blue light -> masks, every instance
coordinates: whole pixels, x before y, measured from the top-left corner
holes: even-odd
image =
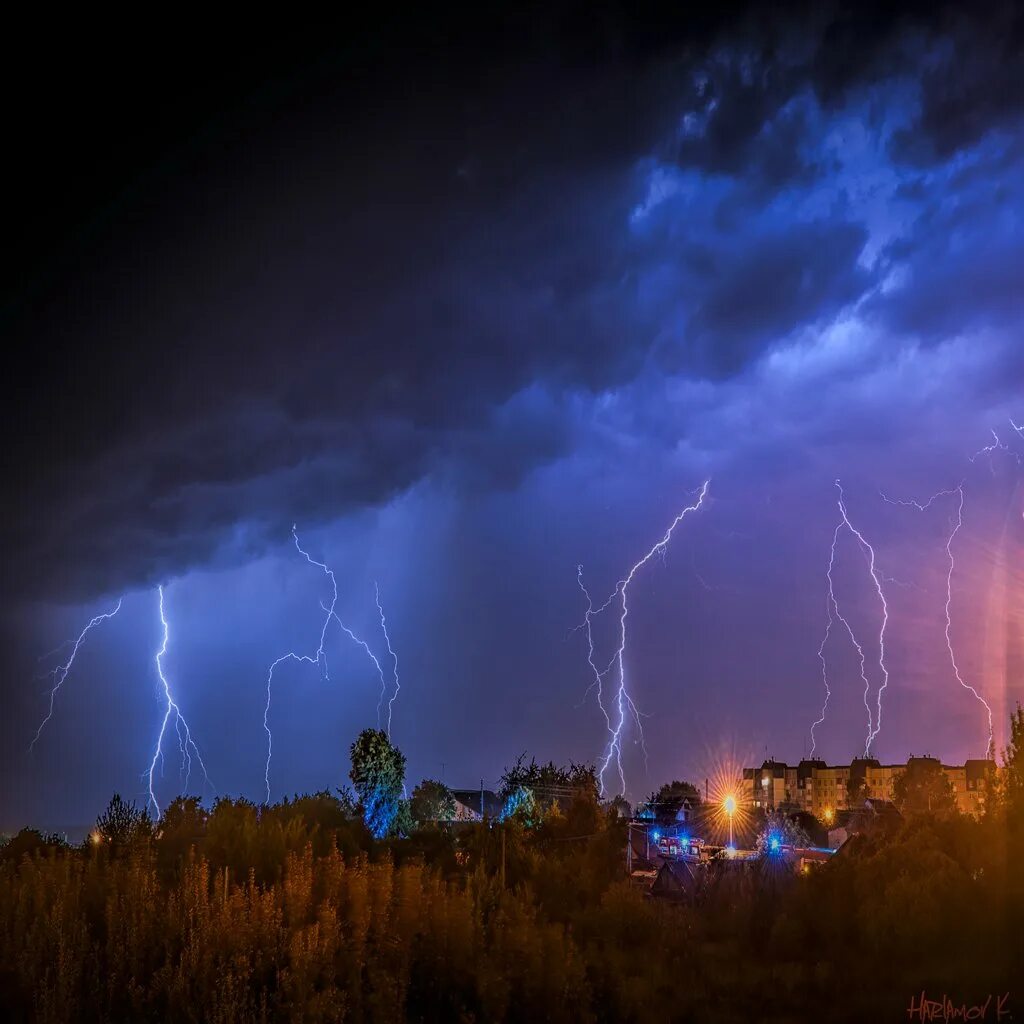
[[[660,832],[656,831],[652,832],[652,837],[655,843],[659,842],[660,836]]]
[[[683,836],[679,839],[682,846],[688,846],[690,841],[688,836]]]
[[[781,845],[781,841],[778,836],[771,836],[769,839],[769,847],[772,852],[779,852]]]

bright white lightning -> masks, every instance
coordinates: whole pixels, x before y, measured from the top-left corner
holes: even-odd
[[[316,561],[300,545],[297,534],[297,526],[293,523],[292,534],[296,548],[310,564],[320,569],[331,582],[332,596],[329,606],[321,601],[320,606],[325,615],[318,648],[312,655],[289,652],[275,660],[270,666],[268,672],[264,713],[264,726],[267,736],[267,756],[265,764],[265,782],[267,802],[272,798],[269,777],[272,754],[272,734],[269,723],[274,671],[281,663],[287,661],[304,662],[322,667],[324,678],[329,681],[325,649],[328,628],[333,619],[350,639],[364,650],[374,665],[381,681],[381,693],[378,703],[378,727],[381,720],[382,710],[387,688],[384,672],[379,660],[367,643],[345,624],[336,611],[338,596],[337,582],[333,571],[325,563]],[[395,661],[396,692],[389,705],[388,720],[388,731],[390,736],[391,705],[397,695],[397,657],[391,649],[381,608],[378,590],[377,604],[389,651]]]
[[[72,648],[71,653],[66,662],[59,665],[48,674],[53,680],[53,685],[50,691],[48,712],[39,725],[28,749],[32,751],[44,728],[52,717],[56,696],[71,669],[81,645],[91,630],[101,623],[115,616],[121,608],[123,598],[119,598],[115,607],[111,611],[94,616],[84,628],[75,640],[66,642],[42,658],[46,659],[71,644]]]
[[[652,558],[659,554],[663,555],[675,529],[686,516],[702,507],[710,481],[705,479],[695,503],[684,508],[674,519],[660,540],[639,560],[632,567],[626,577],[618,582],[612,593],[602,606],[595,609],[582,579],[582,569],[578,569],[578,583],[588,601],[588,608],[584,622],[588,639],[588,661],[594,673],[594,681],[588,689],[597,686],[599,704],[608,724],[609,740],[600,764],[598,775],[602,797],[605,792],[604,777],[614,759],[620,782],[620,791],[623,795],[627,789],[622,757],[622,735],[627,716],[631,715],[637,725],[641,744],[646,748],[640,714],[629,692],[624,661],[627,644],[628,588],[639,570]],[[593,660],[592,620],[610,606],[616,598],[620,598],[619,635],[618,645],[607,668],[599,672]],[[603,679],[614,666],[617,670],[617,682],[613,711],[610,715],[603,702]]]
[[[990,757],[993,747],[993,717],[991,707],[974,687],[964,681],[956,656],[951,636],[952,622],[951,610],[952,602],[952,581],[956,566],[953,550],[954,542],[963,525],[964,490],[962,482],[955,488],[939,491],[923,503],[912,500],[891,499],[882,494],[883,499],[889,503],[912,507],[924,512],[940,497],[957,495],[955,519],[950,516],[951,530],[947,537],[945,547],[948,568],[946,580],[945,621],[945,638],[951,666],[955,677],[960,686],[971,693],[985,708],[988,722],[988,742],[985,755]]]
[[[381,722],[383,703],[386,696],[387,685],[383,669],[378,659],[369,645],[351,630],[336,613],[332,611],[321,602],[321,608],[334,618],[341,630],[345,633],[358,645],[363,648],[375,667],[381,682],[381,687],[377,710],[377,723],[379,729]]]
[[[375,599],[380,619],[381,626],[388,650],[393,660],[393,670],[395,689],[388,703],[387,726],[387,733],[390,738],[394,703],[397,699],[400,689],[398,666],[398,657],[392,647],[387,628],[385,614],[380,599],[379,584],[375,583]]]
[[[888,607],[879,572],[876,567],[876,557],[874,549],[850,521],[845,504],[845,496],[840,482],[837,478],[836,485],[839,492],[838,505],[844,523],[868,555],[868,569],[882,606],[882,622],[879,634],[879,665],[882,675],[882,680],[877,693],[876,715],[873,727],[870,723],[870,710],[869,714],[869,726],[865,748],[865,756],[869,756],[872,743],[880,732],[882,721],[882,706],[883,696],[889,680],[889,674],[885,661],[885,636],[888,623]]]
[[[828,583],[828,597],[826,602],[827,620],[824,637],[819,647],[818,654],[822,670],[822,680],[825,691],[825,698],[819,719],[812,724],[810,730],[811,743],[810,758],[814,759],[816,748],[816,728],[824,723],[827,715],[827,709],[831,696],[831,690],[828,680],[827,663],[824,652],[830,638],[832,627],[834,623],[833,607],[838,617],[838,606],[835,598],[832,572],[834,567],[837,541],[843,523],[839,523],[834,530],[829,563],[826,575]],[[870,726],[870,707],[868,709]],[[861,661],[863,666],[863,655]]]
[[[162,746],[168,723],[173,713],[182,759],[182,768],[185,773],[183,787],[187,790],[191,772],[193,754],[198,761],[207,784],[211,784],[206,768],[198,748],[192,739],[189,727],[172,695],[169,682],[164,672],[162,660],[167,651],[169,642],[169,624],[165,614],[163,585],[158,588],[159,600],[159,613],[163,631],[161,645],[155,656],[155,662],[157,673],[163,687],[166,701],[166,708],[159,732],[151,763],[147,773],[149,798],[159,819],[161,809],[154,792],[154,775],[158,761],[163,762],[163,751]]]
[[[310,564],[322,570],[331,583],[332,589],[332,599],[329,607],[320,603],[325,612],[325,618],[321,629],[319,645],[314,655],[307,655],[290,652],[276,659],[269,667],[266,688],[266,700],[263,721],[267,739],[267,755],[265,765],[265,782],[267,802],[269,804],[271,796],[269,775],[272,756],[272,734],[269,724],[269,716],[271,704],[273,675],[277,666],[286,661],[304,662],[322,667],[325,679],[329,679],[324,648],[327,630],[332,618],[337,618],[334,611],[338,597],[337,583],[333,572],[326,564],[316,561],[300,546],[297,534],[297,525],[293,524],[292,533],[295,547]]]
[[[826,574],[828,585],[827,612],[828,616],[825,635],[819,649],[818,655],[822,663],[822,677],[826,692],[826,699],[823,705],[821,717],[812,726],[811,732],[812,744],[812,758],[816,748],[815,729],[824,722],[831,693],[827,675],[827,664],[823,654],[830,637],[835,618],[843,624],[858,656],[860,677],[863,683],[863,701],[867,715],[868,733],[872,730],[873,714],[869,701],[870,685],[866,670],[866,657],[863,647],[857,638],[849,621],[842,613],[835,593],[833,571],[835,566],[836,552],[839,534],[849,524],[842,516],[835,528],[831,545],[829,565]]]
[[[594,661],[595,648],[592,633],[592,621],[595,611],[591,596],[583,581],[583,566],[579,564],[577,575],[578,584],[587,601],[587,610],[582,625],[585,626],[588,645],[588,663],[594,675],[594,680],[587,688],[584,694],[584,702],[592,689],[597,688],[597,703],[605,719],[608,732],[612,731],[611,720],[603,701],[603,684],[604,676],[614,663],[610,663],[604,671],[599,670]]]

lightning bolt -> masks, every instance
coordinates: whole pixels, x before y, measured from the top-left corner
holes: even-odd
[[[818,656],[821,663],[822,679],[825,691],[825,698],[819,719],[812,724],[810,730],[811,743],[810,758],[814,759],[816,748],[816,728],[824,723],[831,694],[828,678],[827,663],[824,652],[830,638],[834,622],[833,607],[836,614],[845,624],[845,620],[839,615],[838,605],[835,598],[832,572],[834,567],[838,537],[842,526],[841,522],[835,528],[831,548],[830,558],[826,574],[828,585],[828,597],[826,601],[827,621],[824,637],[819,647]],[[861,651],[861,664],[863,669],[864,659]],[[869,720],[870,728],[870,710],[868,706]],[[848,631],[850,630],[849,623],[846,624]]]
[[[338,597],[337,583],[333,572],[325,563],[317,562],[300,545],[297,533],[297,525],[293,523],[292,534],[296,549],[312,566],[319,568],[330,581],[332,589],[332,599],[329,607],[321,603],[321,607],[325,612],[325,618],[321,629],[319,645],[314,655],[308,655],[289,652],[276,659],[269,667],[266,686],[266,700],[263,721],[267,739],[267,755],[265,765],[265,782],[267,803],[270,804],[271,792],[269,775],[272,756],[272,734],[269,724],[269,717],[271,705],[273,676],[277,667],[285,661],[303,662],[322,667],[324,678],[329,679],[325,651],[326,634],[332,618],[336,618],[335,609]]]
[[[386,693],[386,682],[383,669],[378,659],[369,645],[352,631],[341,619],[338,615],[321,602],[321,608],[332,616],[342,631],[348,635],[356,644],[363,648],[375,667],[380,679],[381,687],[377,710],[377,723],[379,728],[381,723],[382,709]]]
[[[834,531],[830,552],[829,565],[826,574],[828,585],[827,607],[828,617],[825,634],[818,653],[822,664],[822,674],[826,695],[821,716],[812,726],[811,732],[812,744],[812,758],[816,747],[815,729],[824,722],[831,693],[827,673],[827,664],[824,654],[836,618],[842,623],[858,655],[860,676],[863,683],[863,701],[867,715],[869,735],[872,729],[873,715],[869,700],[870,685],[866,670],[866,657],[863,647],[857,639],[850,623],[842,613],[835,593],[833,572],[835,565],[837,545],[839,536],[847,522],[841,517]]]
[[[44,728],[52,717],[56,696],[72,667],[80,647],[91,630],[103,622],[115,616],[121,608],[123,598],[119,598],[115,607],[111,611],[94,616],[84,628],[75,640],[66,642],[39,660],[45,660],[62,650],[70,644],[72,649],[67,661],[57,666],[47,675],[53,679],[53,685],[49,693],[49,705],[47,714],[39,725],[28,749],[31,753]]]
[[[325,650],[328,629],[333,619],[346,635],[366,652],[380,677],[381,689],[378,705],[378,727],[381,720],[383,705],[387,689],[384,672],[379,660],[368,644],[362,639],[341,619],[336,610],[338,591],[335,574],[325,563],[317,561],[301,547],[297,533],[297,526],[293,523],[292,532],[295,547],[308,563],[321,570],[331,583],[332,597],[329,605],[321,601],[320,606],[325,615],[320,634],[319,646],[313,654],[302,654],[292,651],[276,659],[269,667],[266,686],[266,701],[264,711],[264,728],[267,735],[267,755],[265,765],[265,783],[267,803],[272,798],[269,775],[272,756],[272,734],[269,723],[274,672],[281,663],[288,661],[311,664],[321,667],[325,681],[330,679]],[[394,659],[396,691],[388,706],[388,732],[390,736],[391,707],[397,694],[398,684],[397,657],[391,647],[377,590],[377,604],[389,651]]]
[[[882,675],[882,681],[877,692],[877,716],[872,727],[871,722],[871,713],[869,707],[869,726],[865,748],[865,757],[870,754],[871,745],[881,729],[882,719],[882,705],[883,695],[889,680],[889,673],[885,663],[885,636],[888,623],[888,607],[879,573],[876,567],[876,555],[874,549],[850,521],[845,503],[845,496],[840,482],[837,478],[835,485],[839,493],[838,504],[843,523],[855,537],[868,558],[868,569],[881,603],[883,615],[879,635],[879,665]],[[865,702],[867,697],[865,690]]]
[[[636,723],[646,759],[646,747],[640,714],[629,692],[624,661],[627,644],[628,594],[629,587],[639,570],[656,555],[663,555],[675,529],[684,518],[702,507],[710,482],[705,479],[695,503],[684,508],[674,519],[660,540],[651,547],[632,567],[626,577],[617,583],[612,593],[602,606],[595,609],[582,579],[582,567],[578,569],[578,583],[588,602],[588,606],[584,622],[588,639],[588,660],[595,677],[587,692],[596,685],[598,689],[598,701],[608,726],[609,740],[602,757],[598,774],[602,797],[605,792],[604,777],[614,759],[620,782],[620,793],[626,793],[626,783],[622,759],[622,735],[628,713]],[[610,606],[618,597],[620,601],[619,630],[618,646],[605,670],[598,670],[594,662],[594,647],[592,633],[592,620]],[[611,715],[603,703],[603,679],[614,667],[617,671],[617,685]]]
[[[401,688],[399,683],[398,658],[392,647],[387,628],[385,615],[380,598],[379,584],[375,583],[375,599],[380,619],[381,626],[388,650],[393,660],[393,670],[395,689],[393,694],[388,703],[387,728],[387,733],[390,739],[393,707]]]
[[[956,495],[957,499],[955,517],[950,517],[951,530],[947,537],[945,548],[948,567],[946,579],[945,622],[945,638],[951,666],[955,677],[960,686],[971,693],[982,705],[986,710],[988,722],[988,742],[986,753],[989,757],[993,749],[993,717],[991,707],[974,687],[964,681],[956,656],[951,634],[952,624],[951,608],[952,604],[952,581],[956,566],[953,548],[955,540],[963,525],[964,490],[962,481],[957,487],[936,492],[924,503],[913,500],[892,499],[883,494],[883,500],[893,504],[914,508],[922,512],[927,511],[938,498]]]
[[[1022,459],[1021,453],[1016,452],[1003,442],[995,430],[990,429],[993,439],[992,443],[981,448],[972,455],[968,457],[970,462],[974,463],[981,455],[988,455],[990,469],[994,474],[995,470],[990,456],[997,451],[1002,451],[1012,456],[1020,466]],[[1023,437],[1022,429],[1011,418],[1009,422],[1014,430]]]
[[[192,739],[189,727],[172,695],[169,682],[164,672],[162,661],[167,651],[169,643],[169,624],[165,613],[164,590],[162,585],[158,586],[160,619],[162,626],[162,643],[155,656],[156,670],[164,690],[166,702],[166,709],[159,732],[151,763],[147,773],[149,798],[159,819],[161,809],[154,792],[154,775],[158,761],[163,764],[163,742],[171,716],[175,716],[175,726],[182,758],[182,770],[184,774],[183,790],[187,790],[191,774],[193,754],[199,763],[206,782],[212,788],[206,768],[198,748]]]

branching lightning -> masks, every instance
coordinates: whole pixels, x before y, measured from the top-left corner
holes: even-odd
[[[836,485],[839,493],[838,505],[844,523],[869,557],[869,572],[882,606],[882,621],[879,633],[879,655],[878,662],[882,678],[877,694],[875,725],[870,725],[870,710],[869,714],[869,727],[865,747],[865,756],[869,756],[871,746],[881,729],[883,696],[889,680],[889,674],[885,661],[885,636],[888,623],[888,607],[879,572],[876,566],[876,555],[874,549],[852,523],[849,518],[845,503],[845,496],[840,482],[837,478]]]
[[[833,607],[836,616],[840,617],[835,597],[832,573],[834,567],[837,541],[842,526],[840,522],[835,528],[831,548],[830,558],[826,575],[828,583],[828,595],[826,603],[827,619],[825,633],[818,652],[822,670],[822,680],[825,691],[825,698],[819,719],[814,722],[810,729],[811,744],[810,759],[814,758],[816,750],[816,728],[824,723],[831,694],[828,678],[827,663],[824,652],[829,640],[834,622]],[[863,667],[863,653],[860,660]],[[870,726],[870,707],[868,709]]]
[[[826,576],[828,585],[826,629],[818,654],[822,667],[822,679],[826,694],[820,717],[811,726],[812,758],[816,749],[815,729],[824,723],[831,694],[825,652],[836,619],[842,623],[858,655],[860,676],[863,684],[863,700],[867,716],[867,735],[865,747],[865,756],[869,755],[871,745],[880,730],[882,715],[882,695],[888,683],[889,674],[885,662],[885,635],[888,622],[888,608],[882,584],[884,578],[876,566],[874,549],[850,521],[841,482],[837,478],[835,485],[838,491],[837,503],[841,517],[834,530]],[[879,637],[879,666],[883,675],[877,697],[877,709],[873,712],[870,701],[870,682],[867,672],[865,652],[848,619],[842,614],[835,592],[833,571],[835,567],[838,538],[844,528],[852,534],[866,558],[868,570],[882,605],[883,617]]]
[[[598,702],[608,726],[609,740],[601,760],[598,775],[602,796],[605,792],[604,777],[614,759],[620,782],[620,793],[626,793],[626,783],[622,757],[622,735],[628,714],[637,724],[639,739],[647,755],[640,713],[628,689],[625,666],[625,653],[627,645],[628,588],[639,570],[656,555],[663,555],[676,527],[686,516],[702,507],[710,481],[705,479],[695,503],[684,508],[674,519],[661,539],[639,560],[632,567],[626,577],[618,582],[609,598],[600,607],[595,608],[582,578],[582,567],[578,568],[578,583],[587,600],[588,606],[584,621],[588,643],[588,662],[594,674],[594,680],[587,689],[597,688]],[[601,671],[595,666],[592,627],[593,619],[609,607],[616,599],[620,599],[619,632],[618,645],[607,667]],[[603,680],[614,667],[617,671],[617,681],[613,710],[610,715],[604,703]]]
[[[956,495],[957,499],[955,516],[950,517],[951,530],[947,537],[945,548],[947,559],[945,614],[945,638],[951,666],[955,677],[960,686],[971,693],[985,708],[988,722],[988,741],[986,751],[990,755],[993,748],[993,717],[991,707],[974,687],[964,681],[956,656],[951,634],[952,626],[952,581],[956,566],[953,546],[963,524],[964,491],[962,481],[957,487],[938,491],[924,503],[913,500],[893,499],[883,494],[883,500],[890,503],[914,508],[922,512],[927,511],[938,498]]]
[[[315,665],[321,668],[325,679],[329,679],[325,651],[326,633],[332,617],[337,618],[334,611],[338,597],[337,583],[333,571],[325,564],[314,560],[300,545],[297,533],[297,525],[293,523],[292,534],[296,549],[310,564],[322,570],[325,576],[330,580],[332,589],[332,598],[329,606],[321,605],[325,612],[325,617],[321,628],[319,645],[314,655],[308,655],[289,652],[276,659],[269,667],[266,688],[266,699],[263,722],[267,737],[267,755],[265,765],[265,782],[267,802],[270,803],[271,791],[269,776],[272,753],[272,734],[269,724],[269,717],[272,695],[272,683],[275,670],[282,663],[288,661],[303,662]]]
[[[383,703],[386,697],[387,686],[383,669],[378,659],[368,644],[353,632],[338,615],[321,602],[321,608],[334,618],[341,630],[345,633],[358,645],[363,648],[375,667],[381,682],[381,687],[377,710],[377,723],[379,729],[381,722]]]
[[[173,713],[182,759],[182,769],[184,773],[183,789],[187,790],[192,768],[192,756],[198,761],[207,784],[211,785],[206,768],[198,748],[192,738],[188,724],[173,698],[168,680],[164,672],[162,660],[167,651],[169,642],[169,624],[165,613],[163,585],[158,586],[160,619],[162,626],[162,643],[155,656],[156,669],[165,694],[166,708],[159,732],[151,763],[147,773],[149,799],[159,819],[161,809],[154,792],[154,775],[158,760],[162,765],[164,756],[162,745],[169,721]]]
[[[49,696],[49,705],[47,714],[39,725],[28,749],[32,751],[44,728],[52,717],[56,696],[71,669],[81,645],[91,630],[101,623],[115,616],[121,608],[123,598],[119,598],[115,607],[111,611],[94,616],[75,640],[66,642],[43,657],[48,658],[62,650],[70,644],[72,648],[70,655],[66,661],[55,668],[48,674],[53,681]]]
[[[393,670],[395,689],[388,703],[387,724],[387,733],[390,738],[394,703],[401,688],[399,680],[398,663],[398,657],[392,647],[387,628],[385,615],[380,598],[379,584],[375,583],[375,600],[379,615],[382,630],[386,643],[388,651],[393,660]]]
[[[311,664],[321,668],[325,680],[330,680],[325,650],[328,629],[332,619],[350,639],[364,650],[375,667],[381,682],[380,696],[378,702],[378,728],[381,723],[384,702],[387,695],[387,686],[384,671],[378,658],[368,644],[361,638],[341,619],[336,610],[338,591],[335,574],[325,563],[317,561],[301,547],[297,534],[297,526],[293,524],[292,535],[296,548],[308,563],[321,570],[331,583],[331,604],[319,603],[325,616],[320,633],[319,646],[313,654],[302,654],[292,651],[276,659],[269,667],[266,688],[266,701],[264,711],[264,726],[267,736],[267,755],[265,765],[265,782],[267,803],[272,798],[269,775],[272,756],[272,734],[269,723],[274,672],[281,663],[288,661]],[[388,703],[388,735],[390,730],[393,705],[399,689],[397,656],[392,649],[380,600],[378,587],[376,594],[377,605],[388,650],[394,660],[395,692]]]
[[[870,685],[866,669],[866,656],[862,645],[857,639],[850,623],[841,613],[834,590],[834,580],[832,574],[835,558],[835,551],[838,535],[846,523],[841,519],[834,532],[832,550],[830,556],[830,567],[828,572],[829,596],[831,611],[843,624],[858,655],[860,676],[863,684],[863,701],[867,715],[869,735],[872,728],[873,714],[869,701]]]

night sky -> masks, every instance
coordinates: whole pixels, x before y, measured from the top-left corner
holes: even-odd
[[[577,565],[600,603],[710,478],[707,498],[630,583],[627,678],[646,733],[647,764],[633,723],[623,734],[627,795],[635,799],[670,777],[702,779],[712,762],[806,755],[824,695],[819,654],[828,614],[826,577],[841,478],[850,519],[873,546],[888,605],[884,715],[872,752],[885,761],[928,752],[954,763],[986,752],[985,709],[955,681],[944,636],[948,539],[958,496],[940,496],[925,512],[880,498],[919,499],[963,483],[963,526],[955,538],[950,633],[962,676],[992,704],[999,747],[1010,707],[1024,696],[1024,437],[1011,423],[1024,424],[1024,15],[1017,4],[858,4],[792,10],[686,7],[640,18],[624,4],[520,6],[514,15],[376,11],[337,22],[296,25],[65,23],[16,26],[5,66],[4,455],[0,828],[88,823],[115,790],[141,801],[165,704],[153,657],[162,643],[157,588],[162,583],[170,635],[163,667],[218,793],[264,799],[266,674],[278,656],[316,653],[331,583],[291,542],[336,572],[339,615],[392,673],[374,599],[377,583],[401,678],[391,737],[409,758],[409,781],[442,775],[451,786],[491,785],[520,752],[558,761],[600,759],[608,735],[590,683]],[[376,721],[381,680],[368,656],[332,623],[325,640],[329,679],[310,663],[279,666],[271,705],[273,797],[342,785],[353,738]],[[833,692],[817,753],[844,762],[864,750],[866,718],[856,651],[836,627],[824,651]],[[835,594],[860,641],[876,701],[881,608],[863,551],[847,531],[836,545]],[[31,755],[56,660],[36,661],[124,596],[120,613],[88,634]],[[180,788],[176,737],[169,731],[157,792],[164,805]],[[615,651],[615,606],[594,624],[599,662]]]

